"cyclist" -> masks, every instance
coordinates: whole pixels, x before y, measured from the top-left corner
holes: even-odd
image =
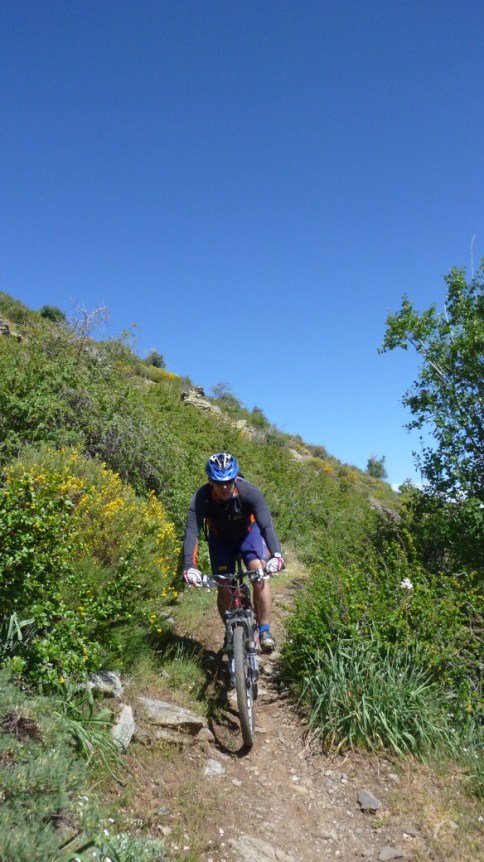
[[[205,468],[209,481],[198,489],[191,501],[188,514],[184,544],[183,578],[189,585],[198,586],[201,580],[201,574],[197,567],[198,537],[203,527],[208,540],[211,566],[213,575],[234,572],[237,558],[240,554],[248,570],[263,568],[267,573],[274,575],[285,567],[280,545],[268,507],[261,491],[239,475],[238,459],[228,453],[223,452],[212,455],[207,461]],[[254,608],[259,625],[260,644],[262,652],[271,652],[275,647],[275,640],[270,631],[271,594],[268,580],[253,583]],[[217,603],[220,616],[224,621],[224,612],[229,609],[231,596],[229,587],[218,587]]]

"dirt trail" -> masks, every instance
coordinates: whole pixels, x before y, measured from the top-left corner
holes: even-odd
[[[217,760],[224,773],[205,778],[204,791],[210,800],[206,816],[197,828],[206,833],[205,849],[201,850],[199,858],[208,862],[228,862],[232,860],[302,860],[324,862],[335,859],[352,860],[365,858],[377,860],[385,846],[404,852],[407,859],[415,858],[414,849],[424,849],[415,824],[405,816],[393,816],[390,823],[388,802],[400,780],[390,762],[380,759],[357,756],[325,757],[308,746],[305,728],[278,679],[278,655],[261,657],[260,693],[256,705],[256,741],[249,753],[242,750],[235,697],[229,696],[212,727],[217,741],[198,753],[191,752],[191,759],[201,767],[203,758]],[[273,581],[273,630],[280,644],[283,633],[283,617],[300,584],[300,572],[293,569]],[[214,606],[196,634],[204,647],[212,650],[221,642],[222,628]],[[382,806],[376,815],[362,812],[357,801],[357,792],[367,788],[382,801]],[[386,858],[400,858],[388,849],[382,854]]]
[[[325,757],[315,745],[309,746],[305,727],[278,679],[278,656],[262,656],[259,697],[256,703],[256,741],[249,753],[243,750],[235,700],[226,696],[224,662],[220,648],[224,633],[215,608],[215,594],[211,608],[190,623],[175,622],[175,635],[185,647],[195,648],[201,657],[208,681],[205,696],[214,708],[210,726],[216,741],[198,740],[189,745],[138,746],[129,758],[131,774],[129,796],[116,791],[118,811],[121,806],[133,823],[163,837],[171,857],[178,862],[312,862],[401,859],[417,862],[472,862],[480,857],[476,827],[479,813],[458,805],[463,797],[461,777],[448,774],[443,782],[429,769],[412,761],[393,763],[387,757],[353,753],[348,756]],[[283,618],[305,576],[303,568],[295,564],[273,581],[273,629],[280,644],[283,636]],[[382,804],[376,813],[362,812],[357,797],[360,790],[369,790]],[[158,689],[143,694],[176,700],[169,688],[165,691]],[[470,813],[474,825],[469,835]]]

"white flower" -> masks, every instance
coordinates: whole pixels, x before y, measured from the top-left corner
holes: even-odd
[[[413,589],[413,584],[409,578],[405,578],[401,581],[400,586],[402,589],[411,590]]]

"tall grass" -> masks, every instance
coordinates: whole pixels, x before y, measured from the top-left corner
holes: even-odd
[[[387,650],[381,651],[375,641],[356,638],[340,638],[334,646],[327,645],[309,659],[303,685],[301,698],[310,708],[309,726],[328,748],[336,746],[340,749],[359,746],[375,749],[385,747],[398,754],[423,752],[437,745],[450,746],[453,737],[446,716],[447,701],[441,690],[418,663],[418,656],[408,652],[396,655]]]

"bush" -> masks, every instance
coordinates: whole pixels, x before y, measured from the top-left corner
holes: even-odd
[[[99,667],[106,650],[112,646],[115,628],[131,621],[144,621],[158,629],[163,607],[177,596],[173,584],[178,553],[173,529],[160,502],[152,494],[146,499],[137,498],[133,490],[104,465],[82,458],[77,450],[27,452],[25,458],[7,469],[5,485],[0,491],[0,602],[6,613],[30,618],[27,636],[16,644],[16,662],[25,662],[25,671],[35,678],[50,682]]]

